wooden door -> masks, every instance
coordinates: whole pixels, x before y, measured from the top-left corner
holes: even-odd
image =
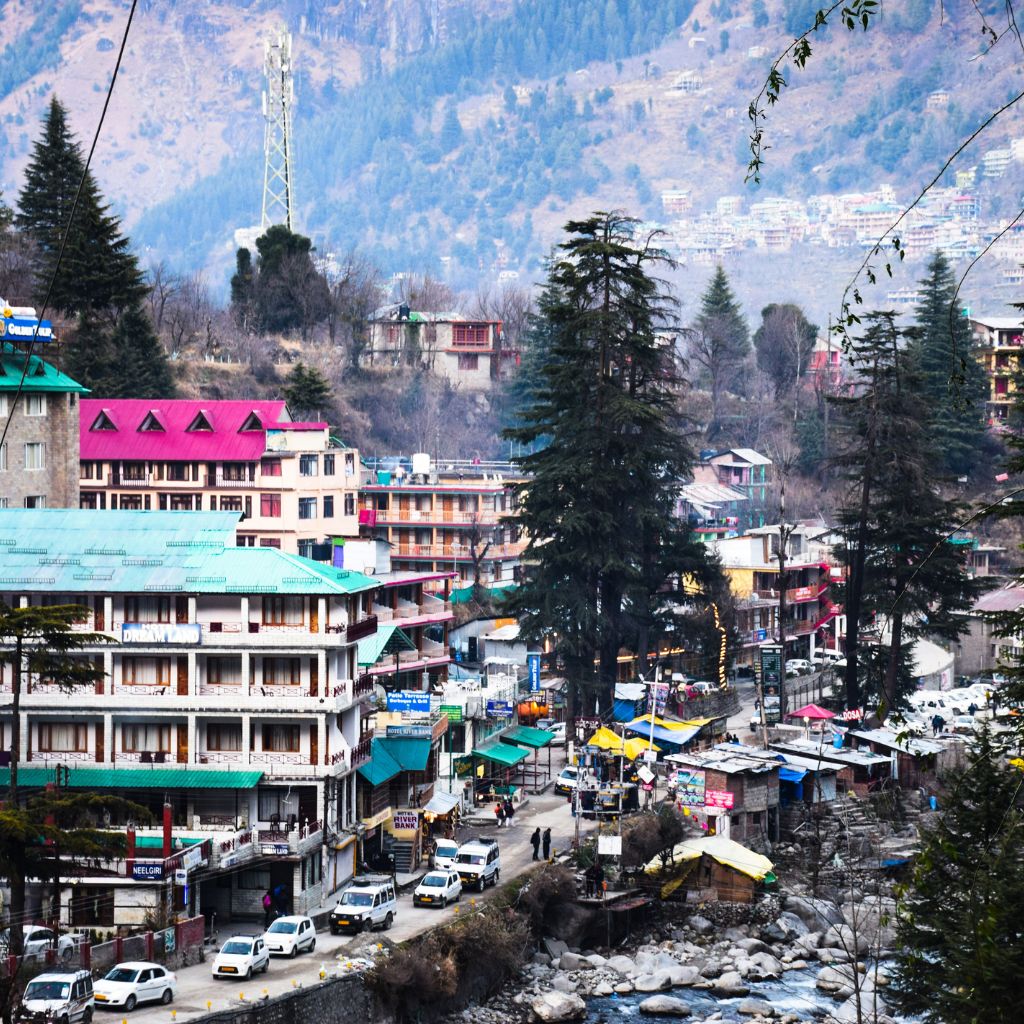
[[[315,725],[310,725],[310,765],[318,765],[318,731]]]
[[[99,675],[96,680],[94,686],[94,690],[97,695],[103,695],[105,687],[105,675]],[[98,655],[93,658],[93,666],[98,672],[102,673],[104,669],[104,660],[102,655]]]
[[[319,617],[319,599],[316,597],[309,597],[309,618],[310,626],[309,631],[312,633],[318,633]]]
[[[175,621],[179,624],[183,624],[188,622],[188,597],[183,595],[176,596],[175,615]]]
[[[188,733],[187,724],[183,723],[179,723],[176,727],[177,731],[177,762],[183,764],[188,762]]]
[[[177,662],[177,696],[188,696],[188,661],[187,656],[178,656],[176,660]]]
[[[313,697],[317,696],[318,690],[318,658],[315,656],[310,659],[310,675],[309,696]]]
[[[94,629],[99,632],[105,630],[105,599],[101,596],[95,596],[93,600],[94,610]]]
[[[103,763],[105,756],[105,749],[104,724],[101,722],[95,724],[95,761],[98,763]]]

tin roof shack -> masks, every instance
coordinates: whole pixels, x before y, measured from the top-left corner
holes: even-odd
[[[770,749],[787,755],[792,754],[806,758],[816,763],[831,764],[837,768],[837,791],[854,793],[863,796],[887,783],[893,772],[892,757],[876,753],[867,748],[857,749],[842,747],[838,748],[803,739],[770,742]]]
[[[742,842],[751,843],[765,838],[775,841],[779,839],[779,763],[747,755],[739,746],[727,744],[701,753],[668,755],[665,760],[673,764],[697,769],[704,773],[705,787],[705,808],[709,829],[714,825],[715,834]]]
[[[686,840],[674,847],[667,866],[663,866],[659,855],[644,866],[644,872],[661,880],[661,897],[666,898],[681,885],[686,892],[688,901],[701,902],[712,900],[741,903],[751,903],[762,885],[774,883],[773,863],[767,858],[721,835],[713,835]]]
[[[887,755],[894,759],[892,777],[903,788],[933,787],[939,774],[957,767],[962,763],[964,749],[962,740],[957,737],[950,737],[940,740],[898,737],[895,732],[882,728],[851,731],[849,737],[858,750],[866,748],[873,752]]]
[[[749,748],[743,754],[779,764],[779,799],[782,807],[797,803],[812,804],[831,804],[836,798],[839,767],[829,762],[809,757],[759,748]],[[723,744],[718,749],[729,749],[731,745]]]

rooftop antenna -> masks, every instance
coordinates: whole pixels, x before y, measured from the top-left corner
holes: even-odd
[[[293,204],[291,145],[291,114],[294,101],[291,52],[292,36],[282,28],[269,34],[264,43],[266,88],[262,95],[262,107],[265,124],[264,148],[265,166],[261,224],[262,232],[274,224],[284,223],[289,231],[293,231]]]

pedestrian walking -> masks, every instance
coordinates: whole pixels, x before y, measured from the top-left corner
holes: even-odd
[[[935,714],[931,721],[933,732],[933,736],[938,736],[944,727],[945,723],[944,719],[939,714]]]
[[[546,828],[542,834],[542,850],[543,858],[546,862],[550,860],[551,848],[551,828]]]
[[[506,822],[506,827],[510,827],[514,824],[515,808],[511,798],[507,798],[504,802],[504,807]]]
[[[264,928],[269,927],[271,917],[271,913],[273,905],[273,899],[270,891],[269,890],[263,895],[262,904],[264,912]]]
[[[533,848],[533,852],[532,861],[539,861],[539,851],[541,844],[541,831],[539,827],[537,827],[531,837],[530,842]]]
[[[603,899],[606,887],[604,871],[603,867],[599,859],[595,862],[594,869],[594,878],[595,896],[599,899]]]
[[[499,801],[495,806],[495,812],[498,828],[504,827],[505,823],[505,813],[504,804]]]

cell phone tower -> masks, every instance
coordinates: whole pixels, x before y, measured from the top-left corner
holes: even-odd
[[[262,231],[274,224],[284,223],[289,231],[293,230],[293,184],[291,149],[291,123],[294,100],[291,53],[292,35],[282,30],[270,33],[265,41],[265,65],[266,89],[261,96],[265,125],[265,166],[261,224]]]

